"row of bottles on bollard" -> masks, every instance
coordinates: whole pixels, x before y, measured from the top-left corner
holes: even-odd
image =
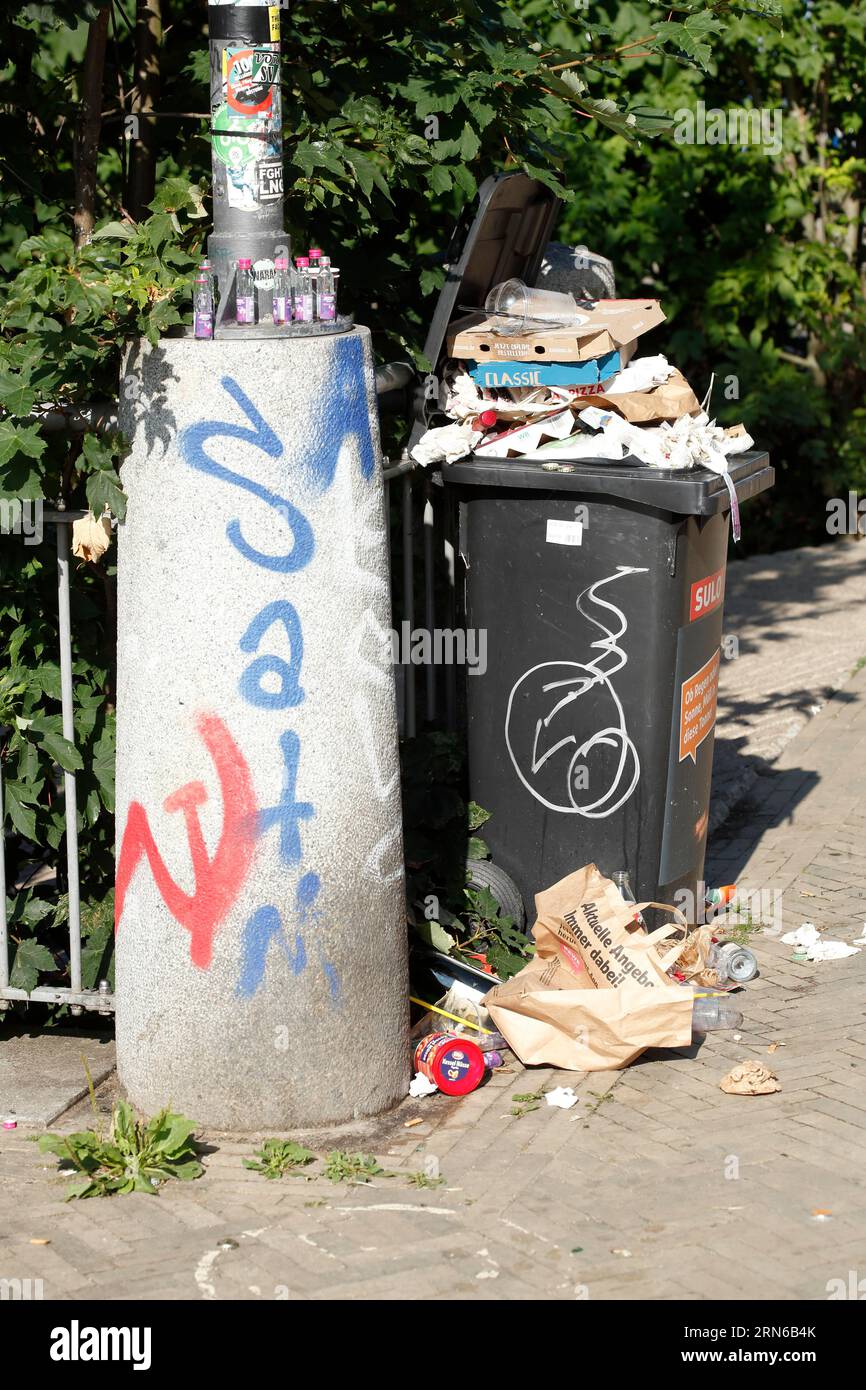
[[[319,248],[311,248],[308,255],[297,257],[293,267],[288,257],[276,257],[271,277],[271,319],[278,326],[291,323],[334,322],[337,316],[337,296],[340,271]],[[194,286],[194,334],[196,338],[213,338],[215,292],[213,271],[209,260],[204,258],[199,267]],[[248,325],[261,321],[257,313],[258,298],[251,259],[241,257],[237,263],[235,287],[236,323]]]

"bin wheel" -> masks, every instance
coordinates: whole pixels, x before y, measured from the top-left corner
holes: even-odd
[[[512,878],[502,869],[490,860],[480,859],[471,859],[466,862],[467,880],[471,886],[479,888],[488,887],[501,906],[503,915],[512,917],[517,928],[522,931],[525,926],[526,915],[522,897]]]

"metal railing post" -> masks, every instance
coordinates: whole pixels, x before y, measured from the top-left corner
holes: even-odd
[[[5,842],[5,811],[3,793],[2,759],[0,759],[0,991],[7,989],[9,985],[9,966],[6,905]]]
[[[75,741],[72,671],[70,603],[69,536],[67,523],[60,521],[56,525],[62,714],[63,737],[74,745]],[[81,993],[80,884],[79,877],[76,778],[73,772],[64,771],[64,808],[66,828],[70,958],[70,984],[73,993]]]

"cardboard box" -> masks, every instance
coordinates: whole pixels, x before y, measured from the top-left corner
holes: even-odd
[[[603,356],[585,361],[529,361],[519,362],[492,360],[482,362],[470,361],[467,367],[472,378],[481,388],[520,388],[546,386],[586,387],[592,390],[611,380],[620,369],[620,356],[615,350]]]
[[[451,325],[446,339],[449,356],[461,359],[531,362],[540,361],[566,362],[587,361],[617,350],[663,322],[666,317],[656,299],[583,301],[579,303],[581,322],[564,327],[540,328],[521,334],[500,334],[493,331],[498,321],[481,314],[474,314]]]

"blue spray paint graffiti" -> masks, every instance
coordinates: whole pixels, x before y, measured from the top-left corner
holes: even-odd
[[[246,416],[252,428],[224,421],[203,421],[185,430],[179,438],[186,464],[250,494],[278,511],[292,534],[292,547],[283,555],[268,555],[246,542],[237,518],[226,525],[227,539],[245,560],[266,570],[288,574],[307,567],[315,552],[314,534],[306,515],[293,503],[259,483],[216,462],[206,451],[209,441],[220,438],[243,441],[276,460],[283,455],[282,443],[246,394],[231,377],[223,377],[222,386]],[[312,431],[319,448],[304,457],[299,469],[302,488],[320,493],[327,491],[333,483],[341,450],[348,439],[355,444],[364,480],[373,477],[375,456],[364,382],[365,366],[360,342],[352,338],[335,342],[333,385],[330,397]],[[259,906],[246,922],[236,994],[241,998],[252,998],[263,984],[269,952],[275,945],[296,977],[309,964],[304,934],[311,932],[332,1003],[340,1005],[340,976],[322,949],[322,915],[317,905],[322,885],[316,872],[303,872],[296,886],[294,945],[290,944],[279,910],[272,903]],[[298,706],[305,698],[301,680],[304,646],[302,622],[293,604],[283,599],[268,604],[252,618],[238,644],[245,654],[258,653],[266,633],[277,623],[284,625],[291,659],[259,654],[245,669],[238,684],[241,697],[254,708],[277,711]],[[278,738],[285,768],[279,804],[258,810],[257,835],[279,828],[281,859],[290,868],[302,868],[303,852],[300,823],[316,816],[314,804],[296,799],[302,749],[298,734],[289,728]],[[276,675],[280,689],[266,690],[262,678]]]

